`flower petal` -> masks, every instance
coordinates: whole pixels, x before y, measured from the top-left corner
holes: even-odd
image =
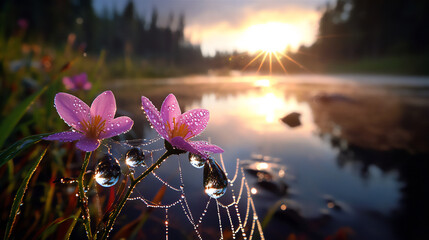
[[[85,90],[89,90],[92,86],[92,84],[88,81],[88,77],[86,73],[82,73],[78,75],[77,75],[74,77],[76,88]]]
[[[171,139],[170,142],[171,143],[173,147],[193,153],[193,154],[202,155],[205,157],[208,157],[208,155],[201,151],[200,151],[192,146],[189,142],[182,138],[183,137],[178,136]]]
[[[144,111],[145,111],[147,118],[155,129],[164,139],[169,140],[168,137],[165,126],[161,119],[160,114],[156,108],[151,101],[147,98],[143,96],[142,95],[141,101],[142,99],[142,106]]]
[[[101,133],[99,137],[101,139],[108,138],[127,132],[132,128],[133,124],[133,119],[132,121],[130,117],[122,116],[114,119],[108,122],[106,122],[106,126],[104,130],[105,131]]]
[[[77,142],[76,147],[81,150],[83,151],[90,152],[94,151],[99,147],[100,143],[101,142],[97,139],[90,139],[86,137],[84,137],[79,141]]]
[[[79,74],[75,76],[74,77],[75,82],[81,84],[87,82],[88,82],[88,78],[86,73],[83,73]]]
[[[195,109],[188,111],[183,114],[179,116],[178,122],[181,124],[186,124],[188,127],[189,132],[185,137],[185,139],[191,138],[196,136],[200,134],[207,126],[209,119],[209,111],[205,109]]]
[[[116,112],[116,103],[115,98],[112,92],[113,91],[105,91],[96,97],[92,103],[91,108],[91,116],[93,117],[97,116],[97,115],[102,117],[102,119],[107,121],[113,119]]]
[[[75,85],[70,77],[64,77],[62,80],[62,81],[64,85],[67,90],[73,90],[75,89]]]
[[[176,118],[176,122],[179,115],[180,117],[181,111],[179,105],[179,104],[176,98],[173,94],[169,94],[165,99],[161,107],[160,111],[160,115],[163,122],[165,124],[168,122],[170,124],[170,128],[173,129],[174,127],[173,122],[173,118]]]
[[[87,82],[83,85],[83,89],[86,90],[90,90],[92,86],[91,82]]]
[[[70,94],[64,93],[58,93],[55,97],[54,101],[56,109],[61,118],[70,126],[80,131],[83,131],[82,125],[80,124],[83,120],[88,121],[89,117],[90,109],[87,104],[78,98]]]
[[[189,143],[191,146],[199,151],[209,152],[214,153],[223,153],[224,151],[223,149],[215,145],[209,144],[208,142],[204,141],[190,141]]]
[[[64,131],[66,132],[61,132],[53,134],[43,138],[45,140],[57,140],[63,142],[71,142],[73,141],[82,139],[84,136],[84,135],[78,132],[68,131]]]

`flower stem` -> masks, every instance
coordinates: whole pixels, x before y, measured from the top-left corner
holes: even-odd
[[[88,199],[85,192],[83,184],[84,184],[84,176],[86,172],[87,166],[88,166],[90,157],[92,152],[86,152],[83,164],[82,163],[81,171],[78,177],[77,182],[78,180],[79,201],[81,205],[81,209],[83,216],[82,216],[88,239],[92,239],[91,229],[90,224],[90,215],[88,205]]]
[[[108,223],[107,221],[107,226],[101,238],[103,240],[107,239],[108,235],[112,228],[115,222],[117,217],[120,213],[126,202],[136,186],[139,182],[140,182],[149,174],[154,170],[160,166],[163,161],[173,154],[175,154],[171,151],[167,150],[161,157],[144,172],[137,178],[134,180],[132,179],[129,187],[128,190],[117,206],[114,212],[109,218]]]

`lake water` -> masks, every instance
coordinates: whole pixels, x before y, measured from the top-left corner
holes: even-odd
[[[210,110],[210,119],[207,129],[198,139],[210,141],[226,150],[222,155],[229,178],[234,174],[238,158],[244,169],[260,221],[274,212],[264,231],[266,239],[286,239],[292,233],[303,239],[323,239],[328,236],[350,234],[353,239],[419,239],[429,234],[428,182],[429,122],[429,78],[418,77],[368,76],[358,75],[291,75],[287,76],[235,76],[227,77],[205,76],[148,80],[118,80],[106,85],[115,92],[119,113],[132,117],[136,123],[131,134],[136,138],[154,139],[158,136],[145,119],[141,106],[140,97],[147,96],[158,109],[168,93],[175,93],[183,112],[195,108],[204,108]],[[202,185],[203,171],[190,166],[185,155],[180,158],[186,195],[192,212],[199,216],[207,202]],[[170,236],[175,239],[185,236],[194,237],[191,225],[179,207],[169,210],[170,226]],[[218,216],[213,203],[202,223],[202,239],[218,239]],[[159,170],[159,175],[171,185],[179,186],[178,161],[166,161]],[[150,235],[165,234],[162,226],[165,210],[151,215],[153,220],[143,227],[150,229]],[[161,185],[154,179],[142,183],[137,193],[150,200],[158,191]],[[128,203],[126,210],[130,218],[136,217],[146,207],[137,201]],[[165,196],[163,203],[173,202],[178,196],[174,192]],[[246,211],[246,200],[239,204],[240,211]],[[226,194],[220,201],[228,204],[230,195]],[[220,155],[215,155],[215,160],[220,161]],[[292,113],[287,121],[283,118]]]

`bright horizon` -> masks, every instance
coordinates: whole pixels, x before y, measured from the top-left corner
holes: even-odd
[[[216,51],[225,52],[231,52],[236,51],[254,53],[260,51],[273,51],[282,52],[286,50],[296,51],[302,45],[308,46],[315,42],[317,36],[320,16],[322,14],[316,10],[294,7],[287,10],[276,10],[261,12],[257,14],[253,13],[244,18],[241,23],[234,25],[224,21],[208,25],[204,25],[197,23],[186,26],[185,31],[185,37],[193,44],[200,45],[204,55],[209,56],[215,55]]]
[[[254,53],[260,50],[281,51],[287,50],[295,51],[302,45],[310,46],[316,39],[321,11],[316,9],[330,0],[268,0],[262,1],[250,0],[220,1],[204,0],[149,0],[147,1],[134,1],[136,12],[148,22],[153,8],[157,9],[159,18],[158,25],[165,26],[170,14],[174,15],[173,27],[177,25],[178,14],[185,14],[185,39],[195,45],[200,45],[203,55],[212,56],[217,52],[231,52],[236,51]],[[112,9],[116,7],[121,12],[129,0],[94,0],[94,6],[97,12],[101,13],[105,8]]]

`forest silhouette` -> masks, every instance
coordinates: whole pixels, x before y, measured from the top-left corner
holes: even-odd
[[[247,53],[233,52],[218,52],[212,57],[203,57],[200,46],[191,44],[184,36],[185,16],[180,13],[170,13],[164,26],[160,26],[158,11],[154,8],[149,18],[138,15],[133,1],[129,1],[122,11],[104,9],[100,15],[95,12],[92,1],[72,0],[57,1],[51,0],[43,1],[17,0],[0,2],[1,16],[0,31],[6,39],[15,34],[20,21],[26,21],[28,25],[25,40],[38,42],[59,48],[65,45],[67,37],[70,33],[76,34],[76,42],[89,53],[97,54],[106,49],[108,59],[127,57],[140,60],[159,61],[162,65],[191,66],[197,71],[213,68],[242,69],[254,57]],[[317,40],[310,46],[301,46],[297,52],[287,52],[289,56],[311,69],[322,72],[340,70],[344,63],[371,65],[375,68],[393,72],[398,66],[402,72],[410,74],[428,74],[425,64],[429,58],[429,29],[426,25],[429,20],[429,15],[425,14],[429,8],[427,1],[421,0],[410,1],[402,0],[394,0],[387,2],[380,0],[338,0],[334,3],[319,7],[322,12]],[[284,60],[289,72],[306,71],[291,62]],[[281,71],[280,66],[275,66],[273,71]],[[368,66],[362,69],[371,70]],[[255,67],[247,69],[253,71]]]

